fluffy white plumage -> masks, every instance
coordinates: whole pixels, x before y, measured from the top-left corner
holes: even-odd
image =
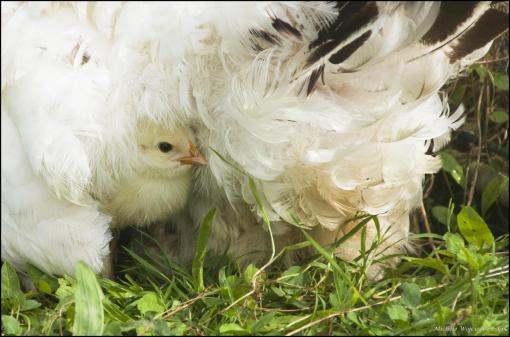
[[[209,160],[208,169],[197,170],[187,212],[174,219],[180,236],[179,255],[187,260],[192,254],[192,241],[196,228],[209,208],[217,208],[210,249],[221,253],[229,243],[231,253],[251,261],[263,259],[270,246],[246,177],[213,153],[210,147],[255,178],[263,203],[273,221],[277,243],[284,244],[300,236],[292,224],[296,218],[323,244],[332,243],[338,229],[342,235],[355,223],[342,224],[360,213],[376,214],[389,238],[382,249],[399,250],[408,235],[408,214],[421,200],[423,176],[438,171],[441,161],[427,152],[433,143],[433,152],[448,142],[451,131],[462,124],[462,108],[451,114],[438,90],[463,68],[485,54],[492,40],[507,28],[507,16],[494,10],[486,2],[459,5],[454,3],[418,2],[271,3],[267,2],[189,3],[81,3],[2,4],[2,123],[5,109],[22,136],[19,144],[34,178],[50,187],[61,200],[84,203],[80,198],[92,182],[100,196],[108,194],[113,181],[130,174],[136,124],[141,118],[170,129],[180,124],[192,126],[201,150]],[[356,255],[360,244],[356,235],[338,249],[338,255],[348,259]],[[107,242],[107,219],[97,212],[95,233]],[[367,244],[375,237],[375,224],[368,224]],[[94,205],[83,205],[93,213],[98,211]],[[2,211],[2,234],[7,222]],[[12,187],[4,187],[2,170],[2,195]],[[6,245],[2,236],[2,256]],[[17,251],[7,258],[15,259]]]
[[[79,3],[70,6],[58,3],[2,3],[2,258],[12,262],[21,270],[28,261],[48,273],[73,273],[76,261],[85,260],[97,273],[103,269],[103,263],[109,251],[110,226],[121,227],[130,224],[149,224],[165,220],[183,208],[192,186],[191,164],[202,164],[191,129],[174,119],[163,116],[171,110],[164,86],[164,72],[148,62],[150,56],[143,48],[138,54],[130,50],[141,47],[129,39],[112,43],[109,37],[112,28],[107,21],[121,4],[88,4],[96,7],[92,18],[82,16],[88,8]],[[90,25],[89,19],[97,20],[98,26]],[[164,143],[167,148],[157,148]]]
[[[352,229],[356,222],[347,222],[360,213],[377,214],[387,239],[376,253],[393,254],[406,243],[409,229],[409,214],[421,201],[423,175],[435,173],[441,166],[440,159],[432,154],[448,142],[451,132],[463,123],[463,107],[451,113],[439,90],[450,78],[486,53],[493,39],[508,28],[507,15],[491,9],[488,2],[464,4],[429,2],[342,2],[336,3],[296,3],[238,4],[229,9],[219,8],[223,19],[212,23],[209,54],[187,56],[192,106],[190,114],[198,117],[200,142],[217,150],[220,154],[255,178],[265,207],[269,211],[279,245],[295,240],[300,235],[291,224],[297,219],[323,244],[329,244]],[[257,207],[246,177],[209,151],[210,172],[199,171],[197,190],[191,197],[190,215],[198,224],[208,208],[215,207],[221,211],[213,228],[212,248],[219,253],[225,249],[225,240],[231,243],[231,253],[241,257],[254,251],[249,260],[266,258],[259,251],[269,252],[270,244],[257,213]],[[360,248],[359,233],[338,248],[337,255],[347,259],[355,258]],[[369,223],[367,229],[367,249],[376,235],[376,224]],[[233,36],[232,25],[237,27]]]

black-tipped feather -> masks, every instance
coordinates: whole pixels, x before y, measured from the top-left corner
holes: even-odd
[[[476,50],[481,48],[494,39],[499,35],[508,29],[508,22],[509,18],[508,14],[502,12],[494,9],[489,9],[481,16],[475,24],[460,37],[458,38],[457,43],[450,54],[450,62],[452,63],[468,55]]]
[[[431,54],[448,46],[452,47],[452,51],[448,51],[451,63],[455,62],[466,56],[485,45],[494,39],[508,28],[508,14],[492,9],[487,9],[483,14],[479,15],[478,19],[465,28],[461,31],[457,27],[452,34],[445,37],[441,44],[423,54],[409,60],[411,62]]]
[[[301,34],[298,30],[288,23],[278,18],[274,17],[273,19],[272,17],[272,25],[274,29],[281,33],[291,35],[299,39],[303,39]]]
[[[320,77],[323,76],[324,70],[325,65],[323,64],[318,68],[314,70],[311,74],[308,82],[307,91],[307,96],[309,95],[314,91],[316,82],[317,82]]]
[[[251,29],[249,30],[250,36],[251,34],[250,40],[252,44],[252,48],[256,51],[261,51],[265,49],[259,42],[263,42],[260,40],[262,40],[272,45],[277,44],[278,46],[281,42],[279,37],[275,35],[260,29]]]
[[[430,45],[446,40],[451,35],[455,33],[461,25],[467,21],[474,13],[475,9],[479,6],[479,2],[469,1],[443,1],[441,3],[438,15],[432,26],[422,38],[421,41],[423,44]]]
[[[329,58],[329,62],[334,64],[338,64],[344,61],[363,45],[364,42],[368,40],[371,35],[372,31],[368,31],[353,41],[342,48],[334,54]]]
[[[348,10],[352,15],[348,16],[342,13],[341,9],[339,16],[343,17],[342,21],[336,20],[335,22],[336,26],[331,25],[327,31],[323,31],[322,36],[319,33],[319,37],[310,44],[310,48],[316,45],[319,45],[312,53],[308,59],[306,65],[307,67],[313,64],[326,55],[331,52],[347,39],[364,27],[365,27],[377,19],[379,12],[375,2],[368,2],[357,11]],[[359,5],[351,5],[347,4],[343,7],[355,8],[354,7],[358,8]]]
[[[312,49],[326,42],[332,38],[331,36],[334,30],[341,25],[345,21],[352,16],[360,11],[369,1],[339,1],[335,3],[338,10],[338,16],[332,24],[327,27],[320,30],[318,36],[315,40],[311,42],[309,48]]]

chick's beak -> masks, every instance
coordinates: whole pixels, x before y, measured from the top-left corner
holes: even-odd
[[[188,165],[200,166],[207,165],[207,161],[203,156],[197,149],[194,143],[190,141],[189,142],[189,154],[188,156],[184,156],[177,159],[181,164]]]

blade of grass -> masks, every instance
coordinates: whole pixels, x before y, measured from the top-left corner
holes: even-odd
[[[199,230],[198,240],[196,249],[195,254],[192,265],[192,274],[195,286],[196,291],[200,292],[204,290],[203,270],[205,256],[207,251],[208,244],[212,229],[212,222],[216,213],[216,209],[211,209],[206,215],[201,224]]]
[[[104,311],[102,301],[104,297],[103,293],[100,287],[95,274],[84,262],[80,261],[77,265],[75,270],[76,278],[76,282],[74,294],[75,300],[75,312],[73,329],[73,335],[82,336],[102,335],[104,322]]]
[[[342,271],[337,263],[337,262],[333,256],[333,254],[325,249],[307,233],[305,232],[307,231],[302,230],[302,232],[305,237],[310,243],[317,251],[321,255],[333,266],[335,270]]]
[[[332,244],[333,247],[337,247],[349,239],[353,236],[361,229],[371,220],[372,220],[376,217],[374,216],[369,215],[365,218],[359,223],[346,234],[337,240]]]
[[[126,247],[123,247],[126,252],[134,259],[145,269],[153,273],[161,278],[166,281],[170,283],[171,281],[168,277],[151,264],[144,259],[133,251]]]

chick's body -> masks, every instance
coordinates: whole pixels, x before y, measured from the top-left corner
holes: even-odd
[[[141,126],[136,135],[140,159],[138,158],[136,167],[131,175],[122,177],[117,182],[113,183],[111,190],[100,198],[101,210],[113,217],[112,227],[123,227],[127,225],[146,225],[161,221],[168,220],[171,215],[177,211],[183,209],[192,187],[192,173],[191,166],[183,164],[178,160],[188,154],[190,143],[193,137],[190,131],[183,128],[176,128],[172,131],[153,124],[148,126]],[[157,146],[162,143],[170,144],[171,149],[164,153]]]
[[[139,177],[134,177],[128,182],[120,184],[117,193],[111,198],[101,203],[101,209],[104,213],[112,215],[114,219],[113,226],[118,227],[123,227],[127,225],[143,225],[165,220],[171,215],[173,210],[182,208],[185,203],[185,199],[191,188],[188,182],[191,178],[191,173],[183,172],[183,174],[174,181],[163,178],[156,177],[152,178],[143,175]]]

